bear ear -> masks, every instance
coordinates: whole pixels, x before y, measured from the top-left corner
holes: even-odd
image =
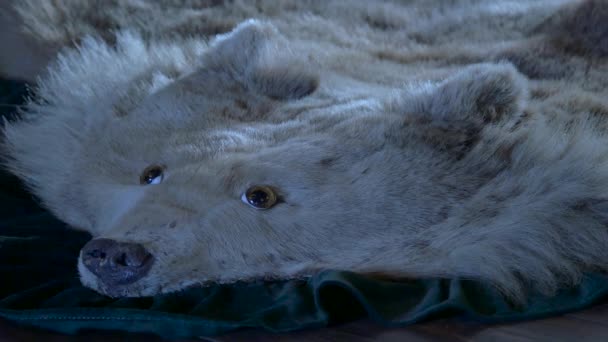
[[[528,96],[527,83],[526,79],[511,64],[478,64],[465,69],[422,94],[414,94],[404,98],[401,108],[406,113],[406,126],[416,126],[414,130],[427,141],[446,150],[464,152],[477,140],[480,133],[486,125],[516,117],[522,112]]]
[[[312,72],[290,49],[287,41],[272,24],[256,20],[249,20],[240,24],[230,32],[216,37],[211,44],[208,59],[209,66],[227,73],[250,90],[277,100],[299,99],[312,93],[317,89],[319,82],[318,75]]]
[[[430,95],[426,100],[427,111],[435,120],[464,120],[473,123],[487,123],[494,122],[521,112],[528,96],[527,81],[511,64],[481,64],[469,67],[440,84]]]

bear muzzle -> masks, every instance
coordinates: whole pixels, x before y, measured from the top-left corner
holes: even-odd
[[[100,238],[89,241],[81,250],[81,259],[86,268],[101,280],[105,284],[109,286],[126,285],[131,284],[144,277],[149,271],[154,261],[154,257],[140,244],[125,242],[120,242],[110,239]]]

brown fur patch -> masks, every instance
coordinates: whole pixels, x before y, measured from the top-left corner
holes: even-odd
[[[323,166],[328,167],[332,166],[338,159],[337,157],[326,157],[328,158],[324,158],[319,161],[319,164]]]
[[[572,10],[566,9],[567,13],[563,17],[556,26],[552,41],[554,45],[569,53],[597,58],[603,58],[608,57],[608,3],[604,0],[588,0],[583,2]]]
[[[248,110],[249,108],[247,102],[241,99],[236,99],[234,102],[237,107],[243,110]]]

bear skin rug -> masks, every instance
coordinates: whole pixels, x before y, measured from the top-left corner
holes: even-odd
[[[390,278],[457,277],[487,282],[515,301],[524,301],[531,290],[547,294],[578,283],[585,272],[608,270],[608,5],[606,1],[520,0],[304,1],[120,0],[103,2],[78,0],[53,1],[23,0],[2,4],[2,39],[15,45],[0,55],[2,74],[36,81],[31,98],[18,116],[4,123],[2,147],[4,166],[23,180],[49,210],[72,227],[90,232],[94,237],[81,251],[78,264],[82,284],[110,296],[147,296],[199,285],[257,279],[294,279],[330,269]]]

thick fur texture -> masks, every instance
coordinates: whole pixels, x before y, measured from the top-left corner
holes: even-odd
[[[156,258],[149,275],[131,285],[107,286],[79,263],[83,284],[111,296],[143,296],[208,283],[264,278],[286,279],[308,275],[325,268],[397,277],[465,277],[489,282],[515,300],[524,300],[530,288],[550,294],[560,287],[576,284],[584,272],[608,270],[608,139],[606,135],[608,108],[608,14],[606,1],[418,1],[402,2],[332,1],[107,1],[99,8],[94,1],[14,2],[21,33],[50,51],[62,50],[40,77],[35,94],[19,120],[4,125],[6,166],[25,181],[51,211],[71,225],[100,237],[143,244]],[[283,201],[266,211],[255,210],[240,200],[251,185],[271,185]],[[163,165],[166,174],[161,185],[139,185],[140,173],[150,165]],[[19,64],[0,61],[6,74],[15,74]]]

